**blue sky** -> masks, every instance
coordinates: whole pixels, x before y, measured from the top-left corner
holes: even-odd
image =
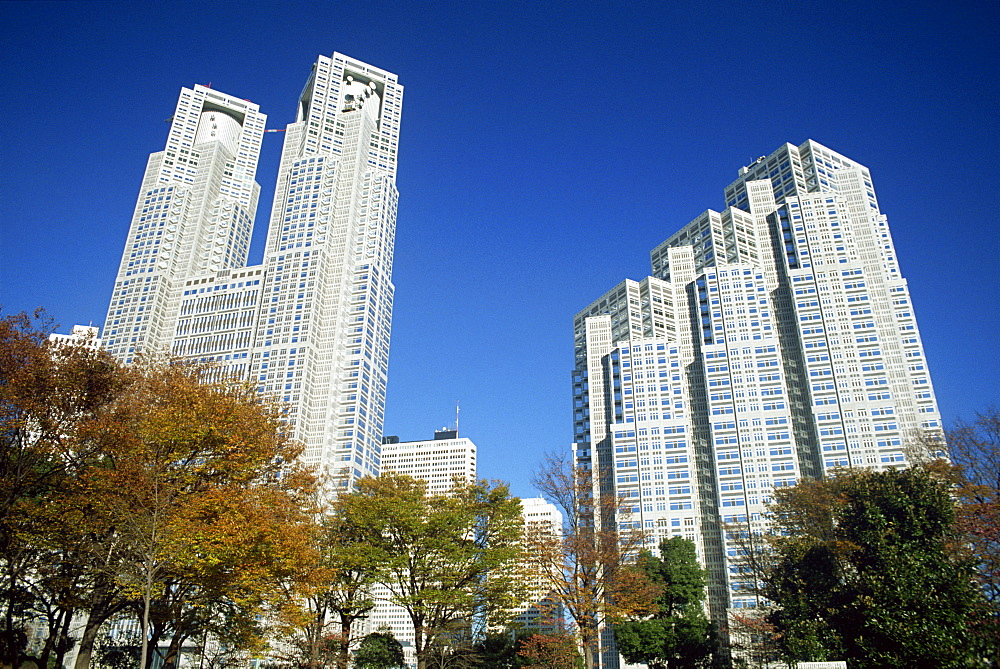
[[[569,384],[573,314],[619,281],[648,274],[648,251],[706,208],[722,208],[722,191],[740,167],[788,142],[814,139],[870,167],[909,284],[946,423],[999,403],[1000,347],[998,196],[998,8],[994,2],[844,2],[565,3],[561,2],[159,2],[0,2],[0,120],[0,301],[6,314],[42,306],[67,330],[74,322],[102,324],[147,155],[162,148],[179,89],[199,82],[258,103],[274,128],[289,123],[314,57],[336,50],[396,73],[405,89],[401,135],[395,273],[396,295],[385,432],[413,441],[453,422],[456,401],[461,401],[461,431],[479,445],[479,475],[509,480],[516,495],[531,495],[530,476],[544,451],[567,448],[572,437]],[[257,178],[263,189],[250,262],[260,262],[282,134],[267,134]]]

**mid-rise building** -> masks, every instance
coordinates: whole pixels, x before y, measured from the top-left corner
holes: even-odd
[[[565,611],[558,599],[552,595],[551,588],[542,574],[529,574],[527,585],[530,591],[525,603],[516,609],[512,622],[514,628],[522,630],[535,630],[545,633],[563,629],[567,623]],[[521,504],[525,535],[529,537],[540,537],[558,540],[562,535],[563,515],[555,505],[540,498],[521,498]]]
[[[627,522],[648,531],[651,548],[665,537],[682,536],[693,540],[710,579],[709,604],[713,617],[723,621],[731,608],[752,608],[759,604],[740,568],[739,534],[765,531],[765,510],[774,490],[845,468],[883,469],[907,466],[907,440],[941,434],[941,423],[905,279],[901,275],[885,215],[881,214],[868,168],[810,140],[798,147],[788,144],[742,170],[725,192],[728,208],[701,214],[651,251],[652,275],[640,281],[625,280],[578,313],[574,322],[576,367],[573,376],[575,461],[600,473],[594,485],[625,498],[631,514]]]
[[[101,341],[99,338],[99,328],[95,326],[74,325],[70,334],[64,334],[54,333],[50,334],[48,339],[51,344],[57,348],[68,347],[81,347],[92,350],[99,350],[101,347]]]
[[[459,437],[458,430],[445,428],[434,432],[434,438],[429,440],[402,442],[395,436],[387,436],[383,439],[382,454],[382,471],[403,474],[426,482],[428,495],[443,495],[448,493],[456,483],[469,484],[476,482],[476,446],[470,439]],[[367,631],[372,632],[387,626],[403,647],[408,666],[416,667],[415,634],[411,619],[405,609],[388,601],[391,594],[385,586],[375,585],[372,593],[377,606],[370,612],[366,624]]]
[[[456,481],[462,483],[473,483],[476,479],[476,446],[469,438],[459,438],[457,430],[449,429],[435,430],[434,439],[428,440],[401,442],[395,436],[388,436],[383,439],[382,452],[382,471],[407,475],[427,482],[429,494],[445,494],[452,488]]]
[[[103,332],[108,350],[127,363],[140,353],[162,353],[216,364],[215,373],[255,381],[266,394],[287,405],[292,437],[304,444],[303,461],[323,469],[333,490],[350,486],[360,477],[379,473],[393,295],[392,266],[398,194],[395,185],[402,93],[395,74],[336,53],[317,59],[297,103],[294,121],[287,125],[262,265],[246,266],[259,189],[254,179],[266,119],[255,104],[202,86],[182,90],[164,150],[150,155]]]

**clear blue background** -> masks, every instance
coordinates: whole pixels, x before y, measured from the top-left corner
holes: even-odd
[[[455,401],[461,401],[461,432],[479,445],[479,475],[510,480],[515,494],[531,495],[530,475],[544,451],[568,448],[571,436],[572,315],[620,280],[648,274],[648,251],[702,211],[723,206],[722,191],[740,167],[788,142],[816,140],[870,167],[910,287],[945,421],[971,417],[998,399],[998,83],[996,2],[845,2],[564,3],[560,2],[160,2],[0,2],[0,298],[5,314],[44,306],[66,330],[75,323],[102,325],[147,155],[162,148],[180,87],[202,83],[260,104],[272,127],[285,127],[316,55],[341,52],[396,73],[404,87],[395,274],[396,294],[386,432],[415,441],[454,421]],[[262,192],[251,262],[260,262],[282,134],[267,134],[258,176]]]

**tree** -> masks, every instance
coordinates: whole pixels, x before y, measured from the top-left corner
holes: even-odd
[[[309,588],[299,622],[293,625],[294,630],[291,645],[297,649],[297,664],[317,668],[335,664],[340,669],[348,669],[352,636],[354,623],[368,615],[375,604],[371,591],[382,566],[375,561],[366,538],[367,528],[354,526],[344,514],[338,499],[317,516],[318,530],[316,534],[318,561],[312,570]]]
[[[21,628],[28,617],[46,624],[49,632],[37,662],[61,664],[70,645],[69,630],[77,613],[88,614],[77,652],[77,668],[88,667],[100,625],[139,602],[143,645],[152,650],[169,633],[168,665],[173,663],[185,638],[206,630],[231,647],[252,647],[262,642],[261,612],[287,606],[313,544],[305,514],[313,477],[296,465],[298,450],[284,435],[281,413],[248,385],[205,381],[206,368],[162,361],[123,367],[88,344],[57,346],[47,343],[47,321],[22,314],[0,320],[0,549],[2,625],[0,632],[0,663],[17,664],[23,649]]]
[[[577,643],[572,634],[565,632],[556,632],[547,634],[533,634],[522,640],[517,654],[524,659],[524,666],[538,666],[547,669],[582,669],[583,661]]]
[[[361,641],[355,653],[354,666],[360,669],[393,669],[405,667],[405,658],[402,646],[389,629],[384,628],[376,632],[366,635]]]
[[[140,628],[144,661],[165,632],[171,634],[166,664],[173,664],[183,640],[209,625],[225,640],[247,645],[261,642],[257,622],[260,612],[287,599],[277,584],[294,571],[311,547],[303,508],[311,488],[311,477],[295,465],[299,449],[286,439],[279,410],[265,401],[248,385],[203,381],[204,368],[183,364],[153,362],[139,368],[141,378],[116,399],[115,406],[93,429],[95,439],[103,445],[104,461],[80,476],[81,495],[90,500],[92,515],[112,527],[116,552],[121,556],[114,576],[125,592],[141,602]]]
[[[54,515],[52,500],[76,474],[99,458],[99,449],[89,430],[135,377],[106,354],[85,344],[57,347],[46,341],[53,324],[40,310],[31,316],[23,313],[0,319],[0,567],[2,574],[0,592],[3,620],[0,624],[0,664],[16,665],[21,651],[21,616],[44,616],[50,632],[39,659],[44,665],[53,653],[59,663],[68,647],[66,635],[75,610],[86,607],[80,593],[87,590],[81,562],[77,560],[80,534],[65,542],[59,533],[52,533]]]
[[[502,630],[504,631],[485,634],[475,642],[475,651],[482,669],[516,669],[524,665],[525,661],[518,653],[523,640],[531,634],[523,630]]]
[[[996,614],[1000,617],[1000,409],[993,407],[980,414],[970,423],[959,421],[947,434],[948,449],[951,460],[959,474],[959,498],[962,503],[958,509],[958,522],[978,567],[977,576]]]
[[[364,528],[372,559],[383,566],[379,581],[390,591],[390,601],[406,609],[414,628],[414,646],[419,669],[425,669],[430,650],[436,638],[453,630],[453,622],[476,618],[486,625],[500,624],[508,613],[520,587],[514,569],[523,555],[521,543],[522,525],[519,500],[511,498],[505,485],[482,482],[471,484],[457,483],[447,495],[428,495],[425,482],[404,475],[384,474],[380,477],[361,479],[357,492],[342,495],[339,503],[345,520],[355,527]]]
[[[615,635],[619,650],[629,663],[645,663],[652,669],[694,668],[702,665],[710,659],[712,633],[711,626],[704,612],[706,579],[704,570],[698,563],[694,542],[679,537],[661,540],[659,559],[646,551],[640,556],[637,567],[644,571],[659,589],[652,615],[623,622],[615,626]]]
[[[963,667],[977,664],[984,649],[975,631],[985,620],[983,596],[973,584],[974,568],[957,547],[955,525],[955,506],[948,483],[922,467],[905,470],[847,472],[833,479],[803,482],[791,489],[776,492],[771,511],[779,533],[773,538],[777,558],[767,579],[766,593],[777,606],[767,620],[775,626],[785,656],[795,660],[846,659],[852,667]]]
[[[656,592],[645,573],[630,566],[646,537],[630,520],[631,507],[613,495],[600,492],[591,470],[574,467],[566,455],[550,454],[532,480],[534,486],[562,509],[564,524],[560,535],[543,531],[529,534],[529,558],[535,572],[548,586],[575,621],[581,651],[588,669],[598,665],[600,629],[627,616],[648,611]]]

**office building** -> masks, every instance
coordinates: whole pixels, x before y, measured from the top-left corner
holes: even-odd
[[[67,347],[80,347],[91,350],[100,350],[102,341],[99,338],[99,328],[92,326],[74,325],[70,334],[65,334],[53,333],[49,335],[48,340],[57,350]]]
[[[568,623],[567,616],[563,606],[556,598],[551,596],[551,588],[541,574],[529,574],[528,581],[529,594],[524,604],[516,608],[512,623],[514,629],[527,630],[535,630],[545,634],[564,629]],[[555,505],[540,498],[522,498],[521,502],[525,533],[529,537],[540,537],[559,540],[562,536],[563,515]]]
[[[453,486],[456,481],[463,483],[473,483],[476,479],[476,446],[469,438],[459,438],[457,430],[449,429],[435,430],[433,439],[429,440],[401,442],[394,436],[385,437],[382,446],[382,470],[406,475],[426,481],[428,494],[446,494]]]
[[[286,405],[293,438],[305,444],[303,460],[328,474],[332,490],[351,486],[359,477],[379,472],[393,294],[392,263],[398,194],[395,185],[402,91],[395,75],[337,53],[318,58],[297,103],[295,120],[286,127],[263,263],[246,266],[259,189],[254,179],[266,119],[254,104],[202,86],[182,90],[164,151],[151,154],[119,271],[104,331],[108,350],[128,363],[138,354],[167,352],[178,357],[215,363],[215,374],[253,380],[265,393]]]
[[[182,89],[172,117],[165,149],[151,154],[148,160],[115,283],[103,332],[106,349],[124,362],[131,362],[140,351],[152,353],[169,349],[176,328],[179,287],[192,275],[240,267],[246,265],[260,186],[254,181],[266,118],[253,103],[200,86]]]
[[[383,439],[382,454],[382,471],[406,475],[426,482],[428,495],[446,495],[456,483],[470,484],[476,482],[476,446],[470,439],[459,437],[458,430],[445,428],[434,432],[434,438],[429,440],[402,442],[395,436],[387,436]],[[389,603],[390,591],[385,587],[377,584],[373,589],[373,596],[377,604],[370,613],[366,622],[367,632],[373,632],[384,626],[390,628],[395,638],[402,644],[408,666],[416,667],[415,634],[411,619],[405,608]]]
[[[739,170],[738,178],[725,189],[726,210],[704,212],[651,251],[652,275],[639,281],[624,280],[577,314],[575,321],[574,419],[576,463],[600,472],[595,486],[624,497],[629,516],[602,519],[648,530],[651,549],[664,537],[680,536],[692,539],[709,574],[709,605],[714,619],[723,621],[730,610],[759,605],[740,569],[735,533],[765,531],[764,512],[774,490],[845,468],[883,469],[907,466],[907,442],[920,436],[939,437],[941,424],[905,279],[901,275],[885,215],[880,211],[869,169],[811,140],[797,147],[789,144]]]

